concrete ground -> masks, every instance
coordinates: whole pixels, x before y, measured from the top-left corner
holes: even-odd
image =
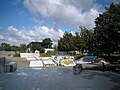
[[[16,62],[17,64],[17,68],[25,68],[29,67],[29,65],[30,61],[28,61],[24,58],[16,57],[7,56],[12,52],[3,51],[0,51],[0,57],[5,57],[5,58],[6,63],[12,62]]]
[[[103,71],[87,70],[83,70],[79,75],[75,75],[74,76],[72,67],[58,67],[60,66],[55,67],[35,68],[28,68],[29,66],[29,61],[26,60],[19,57],[11,57],[7,55],[10,53],[3,51],[1,53],[0,51],[0,56],[2,57],[6,57],[6,62],[16,62],[18,67],[18,68],[15,72],[11,73],[7,73],[4,75],[0,77],[0,90],[120,90],[120,74],[115,73],[110,71],[102,72]]]
[[[107,72],[98,71],[88,70],[84,70],[78,75],[74,75],[73,72],[72,67],[52,67],[46,68],[47,67],[43,68],[25,68],[17,69],[15,72],[11,73],[7,73],[2,77],[0,79],[0,90],[120,90],[120,74],[117,74],[112,72],[106,71]]]

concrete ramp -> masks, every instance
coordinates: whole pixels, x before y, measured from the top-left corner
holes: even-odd
[[[22,58],[26,58],[28,61],[35,60],[39,59],[39,55],[40,57],[39,53],[20,53],[20,57]]]
[[[41,61],[30,61],[30,63],[29,67],[43,67],[43,62]]]
[[[57,64],[55,63],[50,59],[46,60],[43,61],[45,67],[46,66],[57,66]]]

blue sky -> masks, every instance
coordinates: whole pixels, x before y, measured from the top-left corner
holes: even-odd
[[[41,41],[45,38],[51,38],[54,44],[57,43],[58,39],[62,36],[65,31],[72,32],[72,33],[80,31],[79,30],[79,25],[85,26],[86,28],[90,29],[94,28],[95,24],[94,23],[95,18],[98,17],[99,14],[104,12],[105,11],[105,7],[107,7],[113,2],[117,3],[120,1],[118,0],[0,0],[0,43],[4,42],[8,43],[12,45],[18,45],[23,43],[27,44],[31,42],[32,41]]]

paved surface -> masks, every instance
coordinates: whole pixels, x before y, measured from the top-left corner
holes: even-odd
[[[18,57],[14,57],[8,56],[11,52],[4,51],[0,51],[0,57],[5,57],[6,59],[7,64],[9,62],[16,62],[17,63],[17,67],[20,68],[28,68],[29,66],[30,61],[27,61],[26,59]]]
[[[113,72],[105,71],[107,72],[96,71],[86,70],[82,71],[79,75],[73,75],[72,67],[51,67],[47,68],[24,68],[18,69],[13,73],[8,73],[1,77],[0,84],[0,90],[120,90],[120,74],[118,74]]]

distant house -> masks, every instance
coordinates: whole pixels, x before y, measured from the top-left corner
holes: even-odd
[[[49,51],[54,51],[54,49],[48,48],[44,48],[44,46],[42,42],[32,42],[28,44],[27,47],[27,52],[35,52],[37,50],[41,52],[45,51],[43,52],[46,53]]]
[[[27,52],[32,52],[36,50],[40,50],[45,48],[43,48],[42,42],[32,42],[28,44],[27,47]]]

